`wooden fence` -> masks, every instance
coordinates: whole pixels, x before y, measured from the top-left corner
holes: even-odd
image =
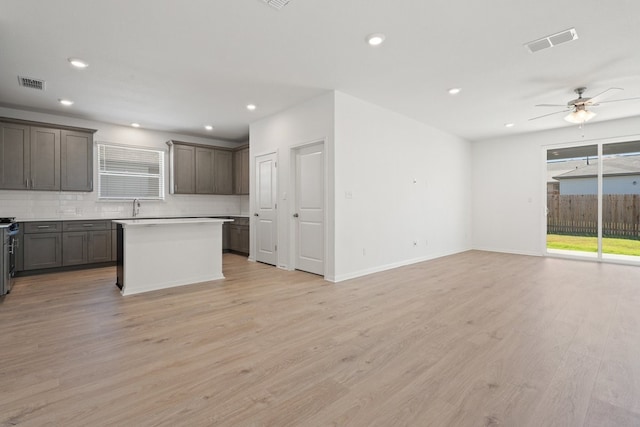
[[[547,202],[548,213],[547,218],[547,232],[551,234],[565,234],[597,236],[597,195],[567,195],[547,194]],[[636,239],[640,239],[640,195],[634,194],[626,194],[624,195],[603,195],[603,236]]]

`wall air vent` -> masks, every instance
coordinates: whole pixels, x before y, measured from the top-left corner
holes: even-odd
[[[43,80],[20,76],[18,76],[19,84],[24,87],[39,90],[45,90],[45,81]]]
[[[290,0],[262,0],[266,3],[276,9],[280,10],[290,2]]]
[[[530,53],[534,53],[544,49],[553,47],[557,45],[578,39],[578,35],[574,27],[570,29],[566,30],[523,44],[529,51]]]

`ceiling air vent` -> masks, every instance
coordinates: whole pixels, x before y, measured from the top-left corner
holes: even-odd
[[[43,80],[26,77],[18,76],[19,84],[24,87],[39,90],[45,90],[45,81]]]
[[[290,0],[262,0],[266,3],[276,9],[280,10],[290,2]]]
[[[524,45],[529,51],[529,52],[534,53],[547,48],[553,47],[560,44],[578,39],[578,35],[574,27],[570,29],[566,30],[529,42]]]

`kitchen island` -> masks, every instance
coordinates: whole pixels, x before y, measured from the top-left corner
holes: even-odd
[[[127,295],[214,280],[223,279],[222,268],[222,224],[232,220],[205,218],[171,218],[167,219],[149,219],[113,220],[117,225],[117,285],[121,290],[122,295]]]

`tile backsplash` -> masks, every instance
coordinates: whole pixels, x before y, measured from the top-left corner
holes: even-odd
[[[75,219],[122,218],[131,217],[132,211],[132,201],[101,201],[96,199],[96,193],[0,190],[0,217],[15,217],[19,220],[40,219]],[[249,196],[235,196],[173,195],[167,194],[164,201],[141,201],[139,216],[143,217],[174,216],[248,214],[249,206]]]

